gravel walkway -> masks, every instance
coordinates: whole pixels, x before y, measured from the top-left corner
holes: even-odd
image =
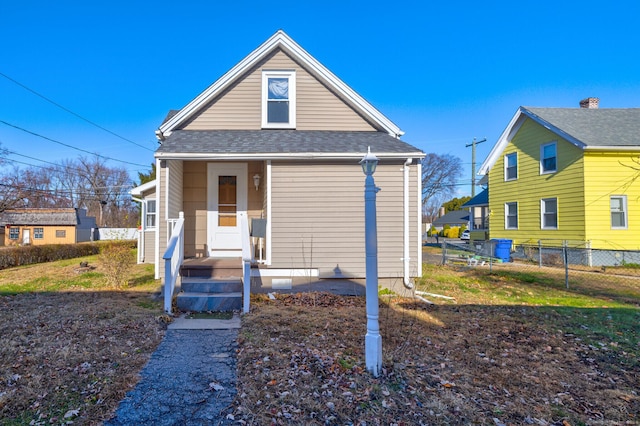
[[[121,402],[113,418],[105,422],[107,426],[134,425],[230,425],[234,422],[226,417],[225,409],[230,406],[236,394],[236,369],[237,329],[209,330],[168,329],[164,338],[141,373],[141,379],[134,390],[130,391]]]

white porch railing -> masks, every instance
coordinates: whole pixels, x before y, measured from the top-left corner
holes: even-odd
[[[253,256],[254,250],[251,241],[248,220],[246,212],[239,212],[242,247],[243,282],[243,313],[248,313],[250,309],[250,295],[251,273],[251,265],[254,261]]]
[[[172,300],[180,270],[184,257],[184,214],[180,211],[179,218],[170,220],[172,232],[165,252],[163,256],[165,263],[164,301],[164,311],[171,314],[172,308]]]

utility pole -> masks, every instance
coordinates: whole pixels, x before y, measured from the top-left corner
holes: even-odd
[[[475,190],[476,182],[475,178],[476,174],[476,145],[487,141],[486,137],[477,142],[475,137],[471,143],[464,146],[467,147],[472,147],[472,166],[471,189],[471,193],[472,199],[475,195]]]

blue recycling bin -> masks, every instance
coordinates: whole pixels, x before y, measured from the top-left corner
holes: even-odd
[[[509,262],[512,243],[512,240],[508,239],[494,239],[495,248],[494,251],[494,256],[499,259],[503,262]]]

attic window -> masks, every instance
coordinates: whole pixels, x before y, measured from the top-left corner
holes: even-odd
[[[295,71],[263,71],[262,76],[262,128],[292,129],[296,127],[296,94]]]

